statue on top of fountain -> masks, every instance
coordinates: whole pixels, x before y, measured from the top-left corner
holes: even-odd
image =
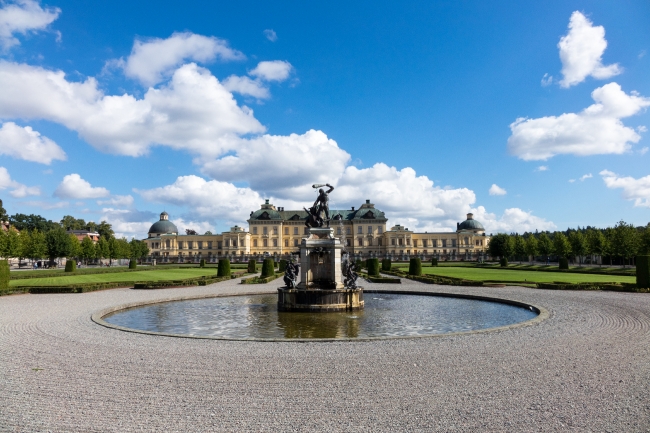
[[[329,195],[335,188],[329,184],[313,184],[312,188],[319,188],[319,194],[313,206],[308,209],[304,208],[308,213],[308,217],[305,223],[306,227],[323,227],[323,225],[326,221],[328,228],[330,223],[329,208]],[[319,187],[326,186],[330,189],[326,191]]]

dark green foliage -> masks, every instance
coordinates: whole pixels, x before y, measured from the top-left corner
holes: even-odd
[[[358,271],[365,267],[365,263],[359,259],[358,258],[355,262],[355,263],[357,270]]]
[[[508,259],[505,257],[504,257],[500,259],[500,266],[503,267],[507,267],[508,265]]]
[[[279,261],[278,272],[285,272],[286,270],[287,264],[287,260],[282,259]]]
[[[419,258],[412,258],[410,259],[409,270],[409,275],[417,276],[421,276],[422,274],[422,268],[421,259]]]
[[[566,258],[560,258],[559,261],[559,269],[564,270],[568,270],[569,268],[568,259]]]
[[[0,292],[7,291],[9,290],[10,271],[9,264],[7,260],[0,260]]]
[[[76,262],[73,260],[67,260],[66,263],[65,268],[65,272],[75,272],[76,270]]]
[[[382,261],[382,271],[390,271],[392,266],[392,263],[390,259],[385,259],[383,260]]]
[[[205,259],[201,259],[200,262],[200,266],[201,268],[205,267]]]
[[[136,269],[137,265],[136,260],[132,259],[129,262],[129,269]]]
[[[650,255],[645,255],[641,256],[636,256],[636,283],[638,288],[650,288]]]
[[[506,258],[512,255],[514,249],[514,245],[513,238],[506,234],[500,233],[492,237],[488,246],[488,251],[489,255],[493,257],[497,257]]]
[[[368,274],[368,275],[373,276],[378,276],[379,274],[379,261],[376,257],[371,259],[367,259],[366,264],[367,262]]]
[[[274,267],[274,260],[269,258],[264,260],[262,265],[261,278],[266,278],[274,275],[275,274]]]
[[[227,259],[220,259],[218,263],[218,269],[217,276],[219,277],[223,277],[230,276],[231,274],[230,265],[230,261]]]
[[[438,259],[436,258],[432,258],[431,261],[431,265],[434,266],[438,266]]]
[[[248,262],[248,266],[247,271],[249,273],[253,273],[257,272],[257,269],[256,262],[254,259],[250,259]]]

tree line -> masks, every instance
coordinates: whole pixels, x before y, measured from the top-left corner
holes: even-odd
[[[111,261],[117,259],[143,259],[149,255],[149,250],[145,242],[134,239],[129,241],[124,237],[117,239],[110,224],[104,221],[98,224],[92,221],[88,222],[66,215],[58,223],[46,219],[39,215],[14,214],[8,217],[0,199],[0,221],[7,221],[11,224],[8,230],[0,230],[0,257],[7,258],[29,259],[36,261],[47,258],[51,264],[57,258],[77,259],[86,262],[97,259],[107,259]],[[68,230],[86,230],[98,233],[100,237],[97,243],[85,236],[80,242],[76,235],[67,233]]]
[[[591,227],[571,229],[565,231],[525,233],[521,235],[517,234],[499,234],[492,236],[488,248],[488,253],[493,257],[512,259],[521,261],[540,256],[545,260],[552,256],[559,259],[567,259],[579,264],[583,264],[586,258],[591,258],[592,264],[598,257],[601,265],[604,260],[610,264],[618,261],[625,265],[630,263],[635,256],[650,254],[650,223],[644,227],[637,227],[620,220],[615,226],[601,229]]]

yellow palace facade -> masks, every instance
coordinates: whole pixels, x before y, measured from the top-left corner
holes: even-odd
[[[278,259],[299,252],[301,241],[308,236],[308,228],[304,225],[308,213],[304,210],[286,210],[282,207],[276,207],[267,200],[258,210],[251,212],[248,221],[248,229],[236,226],[220,234],[180,234],[166,212],[161,213],[160,220],[152,225],[145,240],[151,252],[151,258],[159,262],[197,262],[203,259],[209,262],[215,262],[221,257],[226,257],[233,261],[247,261],[251,258],[277,257]],[[387,230],[387,219],[384,213],[367,200],[358,209],[330,210],[330,226],[334,231],[334,236],[340,238],[347,252],[358,258],[376,257],[403,260],[416,256],[426,259],[433,257],[443,260],[476,260],[485,256],[490,237],[486,235],[484,227],[469,214],[466,220],[458,223],[455,232],[431,232],[417,233],[397,224]]]

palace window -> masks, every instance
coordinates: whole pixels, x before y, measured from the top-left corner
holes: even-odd
[[[418,242],[415,238],[413,241],[413,246],[416,247],[418,246]]]
[[[213,242],[212,241],[208,241],[207,243],[208,245],[208,249],[212,249]]]
[[[447,247],[447,241],[446,239],[442,239],[442,247],[445,248]],[[446,249],[445,252],[446,254]]]
[[[342,234],[342,230],[341,227],[338,227],[337,230],[337,235],[341,235]]]
[[[423,240],[423,247],[426,248],[427,248],[428,244],[428,242],[425,238],[425,240]]]
[[[188,249],[193,249],[194,245],[192,244],[195,244],[191,241],[188,241]]]
[[[278,227],[273,227],[273,233],[274,235],[278,235]]]
[[[399,240],[398,238],[398,243],[401,247],[404,243],[404,240],[401,238]]]
[[[363,246],[363,238],[359,237],[358,240],[358,246]]]
[[[166,240],[165,243],[167,249],[171,248],[170,247],[170,240]]]
[[[464,243],[465,245],[469,245],[469,238],[467,237],[464,238]]]
[[[378,238],[378,246],[382,246],[382,238]]]
[[[396,240],[397,239],[393,238],[391,240],[391,245],[394,245],[392,246],[396,245]]]
[[[452,243],[452,247],[456,247],[456,239],[452,239],[451,241]]]
[[[309,228],[307,227],[305,227],[303,231],[304,236],[305,235],[308,235],[309,233]]]
[[[257,239],[254,239],[253,242],[253,246],[256,247],[258,246],[258,242]]]
[[[358,234],[362,234],[363,233],[363,229],[362,226],[358,226]]]
[[[179,249],[183,249],[184,245],[185,244],[181,241],[178,242],[178,247]]]
[[[378,233],[381,234],[383,233],[383,228],[382,226],[378,226]]]
[[[263,245],[264,247],[268,247],[268,241],[267,239],[263,239]]]
[[[367,228],[367,232],[368,234],[372,234],[373,232],[372,226],[368,226]]]
[[[289,228],[287,227],[284,228],[284,233],[285,235],[289,235]]]
[[[284,246],[287,247],[289,246],[289,241],[290,240],[286,239],[284,241]]]
[[[277,247],[278,245],[278,239],[273,239],[273,247]]]
[[[350,247],[352,246],[351,243],[351,239],[346,239],[346,246]]]
[[[351,227],[347,227],[346,233],[347,235],[351,235]]]
[[[294,239],[294,246],[298,246],[298,239]]]
[[[258,234],[258,232],[257,227],[253,227],[253,234],[256,234],[254,235]]]
[[[217,244],[218,246],[217,247],[220,251],[222,248],[223,241],[222,243],[222,241],[218,241]]]
[[[263,234],[266,235],[268,234],[268,229],[267,227],[263,227]]]
[[[293,233],[294,235],[298,235],[299,233],[299,231],[298,227],[294,227]]]
[[[202,241],[198,241],[197,243],[198,245],[198,249],[203,249],[203,243]]]

